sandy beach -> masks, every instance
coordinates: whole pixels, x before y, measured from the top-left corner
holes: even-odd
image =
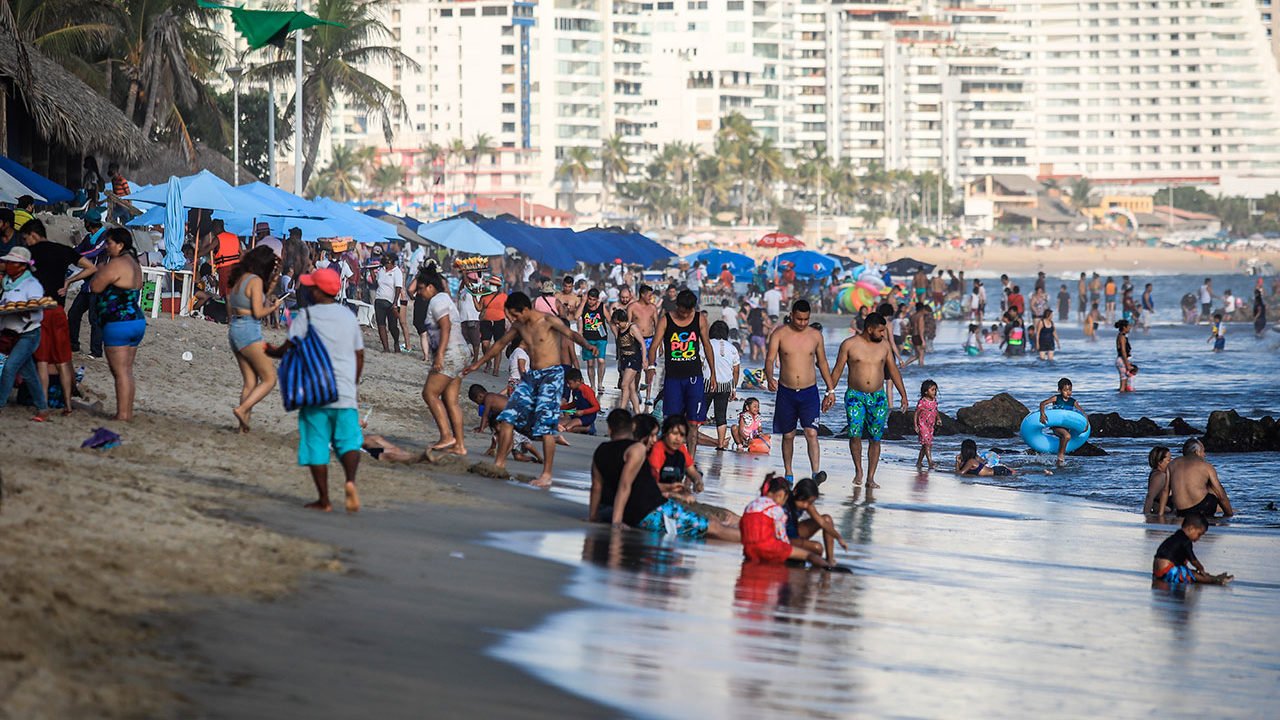
[[[781,712],[779,704],[742,705],[732,692],[739,671],[707,670],[697,652],[704,628],[718,628],[732,606],[740,549],[732,545],[654,541],[626,532],[631,554],[618,557],[610,540],[583,523],[582,488],[594,439],[577,438],[557,456],[557,488],[549,493],[469,474],[463,461],[408,466],[361,462],[362,513],[321,515],[301,509],[314,490],[294,458],[294,421],[273,395],[255,410],[253,434],[237,435],[230,410],[240,383],[222,326],[198,320],[161,318],[152,322],[139,354],[137,419],[131,424],[110,423],[98,409],[36,425],[22,407],[0,411],[0,435],[9,443],[0,524],[0,573],[8,610],[0,615],[0,718],[383,717],[487,717],[607,717],[645,703],[644,688],[655,692],[654,716],[679,716],[681,694],[655,691],[686,670],[706,680],[703,714]],[[1246,641],[1257,618],[1267,630],[1190,676],[1195,680],[1235,662],[1244,675],[1230,685],[1251,713],[1276,686],[1273,622],[1265,610],[1280,582],[1273,570],[1275,535],[1266,530],[1214,530],[1202,557],[1249,580],[1235,589],[1194,588],[1191,604],[1153,594],[1143,568],[1166,527],[1143,526],[1139,515],[1049,496],[969,485],[945,474],[924,483],[902,465],[885,465],[877,501],[849,494],[847,466],[834,465],[830,504],[850,540],[858,591],[849,604],[801,571],[797,606],[751,610],[748,618],[814,615],[814,627],[852,625],[893,629],[846,641],[874,650],[840,671],[851,692],[838,697],[892,715],[908,688],[892,678],[943,678],[975,657],[968,642],[933,643],[982,609],[976,633],[1020,653],[1035,647],[1040,604],[1049,603],[1059,621],[1045,658],[1084,667],[1120,650],[1081,619],[1111,611],[1128,623],[1126,648],[1107,669],[1053,682],[1038,668],[983,656],[1014,677],[1003,711],[982,703],[980,689],[934,682],[939,698],[954,692],[997,716],[1036,707],[1037,688],[1052,688],[1057,716],[1070,716],[1072,693],[1158,657],[1167,665],[1180,652],[1222,653],[1225,643]],[[419,395],[424,368],[419,355],[383,355],[370,345],[360,402],[373,413],[369,429],[413,450],[435,439]],[[614,608],[657,608],[691,617],[667,646],[674,655],[606,641],[619,626],[632,641],[655,627],[626,614],[622,625],[577,623],[575,618],[596,618],[602,602]],[[779,460],[712,456],[708,501],[737,509],[747,491]],[[79,358],[92,400],[113,409],[107,366]],[[101,425],[121,433],[124,445],[108,451],[80,450],[80,442]],[[629,658],[665,668],[640,685],[629,686]],[[1045,583],[1094,588],[1085,602],[1044,592]],[[907,715],[936,716],[945,708],[924,699],[900,707]],[[1139,716],[1160,704],[1123,701],[1116,716]],[[969,674],[974,687],[1002,687],[1000,672]],[[915,583],[942,571],[941,595]],[[829,442],[823,456],[848,459],[842,442]],[[973,573],[993,573],[997,588],[982,590]],[[746,646],[743,658],[765,657],[777,648]],[[1219,639],[1187,629],[1192,622],[1212,624]],[[476,460],[488,439],[472,435],[467,444]],[[1016,624],[1004,625],[1001,606],[1019,608]],[[1110,681],[1105,697],[1121,703],[1122,689]],[[1144,641],[1146,624],[1166,635]],[[1101,700],[1086,707],[1108,715]],[[1035,559],[1061,539],[1067,544]]]

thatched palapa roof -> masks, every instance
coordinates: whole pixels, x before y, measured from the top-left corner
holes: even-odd
[[[234,164],[230,158],[199,141],[194,141],[192,145],[193,155],[189,161],[186,153],[176,147],[163,147],[147,162],[130,172],[129,179],[139,183],[156,184],[166,182],[170,176],[184,177],[205,169],[229,183],[235,183]],[[239,177],[240,184],[252,183],[260,179],[242,165]]]
[[[138,127],[119,109],[61,66],[28,45],[26,49],[31,65],[31,80],[29,84],[21,80],[18,48],[11,42],[0,42],[0,77],[10,80],[45,140],[74,151],[106,155],[134,163],[150,156],[152,147]]]

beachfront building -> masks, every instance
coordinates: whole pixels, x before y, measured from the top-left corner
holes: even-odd
[[[1024,25],[1030,41],[1031,79],[1035,84],[1035,158],[1042,176],[1087,176],[1097,185],[1217,184],[1223,176],[1280,176],[1280,74],[1255,0],[1175,1],[1012,0],[1009,5],[1017,21]]]

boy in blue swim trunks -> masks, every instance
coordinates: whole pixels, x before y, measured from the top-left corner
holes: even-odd
[[[880,443],[886,428],[889,415],[889,406],[884,387],[887,376],[899,393],[902,413],[908,411],[908,400],[900,373],[894,359],[891,343],[887,342],[888,330],[884,315],[875,311],[866,317],[863,333],[847,339],[841,344],[831,376],[838,379],[847,364],[849,370],[848,387],[845,397],[850,450],[856,469],[854,485],[861,485],[863,478],[861,451],[861,440],[866,437],[869,441],[867,457],[867,488],[880,487],[874,480],[881,450]]]
[[[658,351],[663,353],[665,367],[662,393],[665,415],[684,415],[693,428],[687,435],[687,445],[690,456],[694,455],[697,446],[698,426],[706,420],[705,388],[717,384],[714,351],[709,341],[709,326],[706,316],[696,312],[697,296],[687,288],[676,295],[674,311],[662,315],[658,321],[654,342],[647,352],[648,366],[655,366]],[[705,354],[709,377],[704,379],[702,358]]]
[[[564,387],[564,369],[560,364],[561,339],[566,338],[594,354],[595,350],[583,337],[552,316],[532,309],[532,304],[527,294],[516,292],[508,297],[505,312],[511,328],[480,357],[462,371],[463,376],[473,372],[502,352],[510,342],[519,336],[530,357],[530,367],[514,390],[505,409],[497,418],[499,440],[494,465],[499,472],[504,472],[516,429],[531,438],[542,441],[545,460],[543,471],[533,484],[540,487],[549,487],[552,477],[554,453],[560,417],[560,405]]]
[[[1208,524],[1204,517],[1197,512],[1184,517],[1181,528],[1161,543],[1154,556],[1152,576],[1154,580],[1170,583],[1199,583],[1225,585],[1233,579],[1232,575],[1225,573],[1211,575],[1207,573],[1193,551],[1193,543],[1201,538],[1207,530]]]

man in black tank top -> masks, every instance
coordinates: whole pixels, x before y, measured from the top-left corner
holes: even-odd
[[[716,382],[714,353],[709,342],[707,319],[696,312],[697,296],[686,288],[676,295],[674,311],[661,316],[658,322],[654,341],[648,352],[648,365],[653,366],[660,351],[664,356],[663,400],[665,416],[683,414],[693,427],[687,435],[686,444],[691,457],[696,452],[699,425],[706,421],[705,387],[707,379],[714,388]],[[709,378],[702,377],[704,353],[709,371]]]
[[[591,484],[588,521],[609,523],[612,519],[614,500],[625,461],[626,450],[635,443],[633,436],[633,418],[630,412],[621,408],[612,410],[607,417],[610,440],[598,446],[593,455],[591,470]]]

